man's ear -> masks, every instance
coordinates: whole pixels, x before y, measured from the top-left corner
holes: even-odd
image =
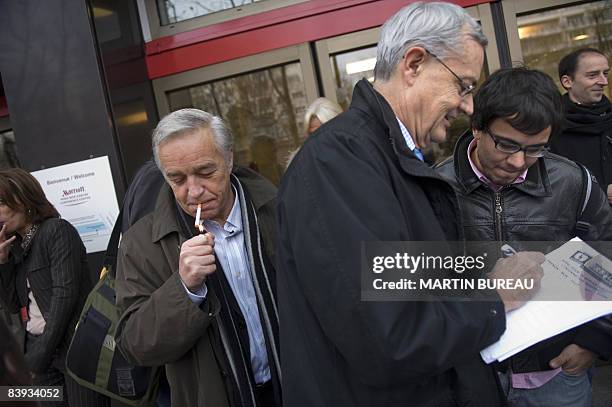
[[[567,90],[568,90],[572,87],[573,81],[573,79],[568,75],[563,75],[560,79],[560,81],[563,87]]]
[[[482,132],[481,131],[474,128],[472,128],[472,133],[475,140],[476,138],[477,142],[478,142],[482,136]]]
[[[420,75],[423,69],[423,66],[426,60],[426,50],[422,47],[411,47],[406,51],[402,60],[400,64],[402,71],[402,76],[407,83],[412,84],[418,75]]]

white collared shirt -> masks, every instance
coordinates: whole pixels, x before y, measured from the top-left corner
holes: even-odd
[[[244,238],[241,209],[235,188],[232,186],[234,193],[234,203],[230,213],[223,227],[217,221],[205,220],[204,225],[207,231],[213,234],[215,238],[214,251],[245,319],[248,331],[252,369],[256,383],[263,383],[270,380],[271,376],[268,361],[265,339],[261,323],[247,252]],[[204,285],[197,293],[192,293],[185,287],[188,294],[194,303],[199,304],[204,301],[208,288]]]
[[[404,138],[406,141],[408,147],[412,152],[416,147],[416,145],[411,135],[408,130],[401,121],[400,119],[396,117],[397,120],[402,134]]]

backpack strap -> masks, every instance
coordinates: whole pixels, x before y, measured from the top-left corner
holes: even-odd
[[[121,232],[122,227],[123,209],[121,209],[118,215],[113,228],[106,250],[104,259],[103,266],[113,279],[115,278],[116,268],[116,263]]]
[[[582,184],[581,203],[580,210],[577,217],[577,221],[575,227],[575,235],[581,238],[587,237],[591,227],[590,223],[582,220],[585,216],[585,212],[588,214],[587,210],[593,186],[592,176],[587,168],[581,164],[578,164],[581,169],[582,179]],[[589,215],[585,217],[589,220]]]

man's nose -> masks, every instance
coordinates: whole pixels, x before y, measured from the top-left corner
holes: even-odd
[[[517,152],[508,156],[506,161],[509,164],[513,167],[517,169],[523,168],[525,164],[525,155],[524,151],[521,150]]]
[[[608,84],[608,76],[604,73],[602,73],[602,74],[598,76],[598,81],[597,83],[603,86],[607,86]]]
[[[188,194],[190,198],[200,198],[204,191],[204,187],[198,182],[197,181],[197,177],[191,177],[191,176],[187,178],[187,180]]]
[[[473,97],[472,93],[469,94],[464,96],[459,107],[462,112],[469,116],[473,115]]]

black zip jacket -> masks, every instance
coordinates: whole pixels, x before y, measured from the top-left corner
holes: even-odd
[[[518,184],[511,184],[495,192],[478,180],[468,161],[467,150],[473,136],[467,131],[457,142],[453,156],[437,166],[437,171],[452,184],[456,191],[460,203],[466,240],[484,242],[488,241],[509,242],[520,250],[520,242],[537,241],[551,241],[550,250],[576,236],[589,241],[612,241],[612,211],[602,190],[593,184],[586,208],[582,212],[587,182],[582,170],[576,163],[549,152],[528,169],[525,182]],[[535,345],[512,358],[511,365],[515,373],[546,370],[550,369],[548,362],[559,354],[564,347],[573,343],[590,350],[607,359],[612,355],[612,331],[599,321],[594,321]]]

